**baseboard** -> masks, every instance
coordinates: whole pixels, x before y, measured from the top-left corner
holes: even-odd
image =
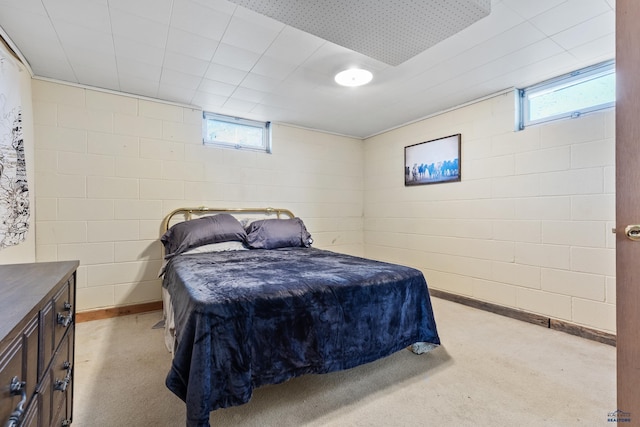
[[[431,296],[458,303],[475,308],[556,330],[616,347],[616,335],[564,321],[503,306],[435,289],[429,290]],[[147,303],[80,312],[76,312],[76,323],[141,313],[162,310],[162,301],[156,301]]]
[[[616,335],[585,327],[577,325],[567,322],[555,319],[550,319],[550,328],[595,341],[610,345],[616,347]]]
[[[435,289],[429,289],[430,295],[442,299],[458,303],[475,308],[501,315],[570,334],[616,347],[616,335],[604,332],[594,329],[551,318],[541,315],[531,313],[516,309],[474,299],[469,297],[458,295]]]
[[[162,301],[154,301],[156,302],[151,302],[125,306],[86,311],[77,312],[75,318],[76,323],[79,323],[88,321],[104,319],[121,316],[148,312],[153,311],[157,311],[162,309]]]

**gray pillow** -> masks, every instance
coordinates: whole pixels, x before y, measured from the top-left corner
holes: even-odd
[[[208,244],[222,242],[235,241],[244,242],[247,236],[246,232],[238,220],[230,214],[217,214],[175,224],[160,238],[165,248],[165,258],[169,258],[196,247]]]
[[[287,247],[309,247],[313,241],[304,224],[300,218],[295,218],[291,219],[270,219],[254,221],[247,228],[247,237],[246,241],[248,246],[253,249],[273,249]]]

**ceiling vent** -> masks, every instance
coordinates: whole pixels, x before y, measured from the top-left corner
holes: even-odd
[[[390,65],[397,66],[432,46],[464,29],[489,14],[491,10],[491,0],[335,0],[313,1],[289,0],[270,1],[266,0],[229,0],[234,3],[316,36]]]

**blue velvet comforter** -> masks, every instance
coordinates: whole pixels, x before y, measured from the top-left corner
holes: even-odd
[[[209,426],[209,412],[216,409],[246,403],[251,397],[253,389],[261,385],[279,383],[303,374],[324,373],[350,368],[387,356],[415,342],[440,344],[426,283],[422,273],[416,269],[312,248],[286,248],[282,249],[217,252],[176,256],[167,265],[163,283],[171,295],[175,318],[176,341],[174,358],[166,382],[167,387],[187,404],[187,426]]]

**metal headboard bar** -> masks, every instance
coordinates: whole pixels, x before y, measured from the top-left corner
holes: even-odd
[[[214,208],[202,206],[199,207],[183,207],[175,209],[167,215],[163,221],[162,226],[163,233],[167,231],[171,220],[176,215],[183,213],[188,220],[192,219],[192,215],[194,214],[215,213],[213,212],[222,213],[249,213],[276,214],[278,219],[283,213],[291,218],[296,217],[291,211],[287,209],[266,207],[268,208]]]

